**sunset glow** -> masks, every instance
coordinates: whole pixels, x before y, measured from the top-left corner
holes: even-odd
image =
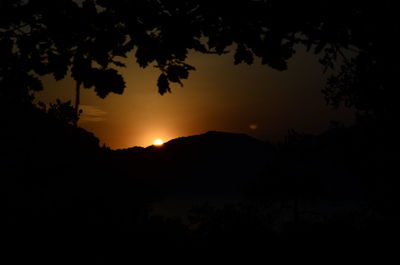
[[[153,142],[153,145],[158,146],[160,146],[164,144],[163,140],[159,139],[155,139]]]

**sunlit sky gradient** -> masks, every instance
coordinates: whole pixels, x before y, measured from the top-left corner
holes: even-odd
[[[151,145],[157,137],[165,142],[176,137],[198,134],[211,130],[245,133],[263,140],[279,140],[291,129],[307,133],[318,133],[328,128],[330,120],[344,121],[348,125],[353,119],[352,112],[344,109],[334,110],[326,105],[321,91],[329,74],[323,74],[323,69],[314,55],[303,50],[299,50],[293,59],[289,61],[289,70],[280,72],[266,66],[262,66],[258,60],[251,66],[243,64],[234,66],[232,53],[221,56],[189,53],[188,63],[196,67],[196,71],[191,72],[188,80],[183,80],[184,87],[173,85],[171,94],[159,95],[156,86],[159,70],[151,66],[143,70],[136,63],[132,53],[128,60],[127,68],[120,69],[125,79],[127,86],[123,95],[110,94],[104,100],[96,96],[94,89],[82,89],[81,101],[83,112],[79,125],[95,134],[102,143],[114,149]],[[45,90],[37,94],[37,99],[46,102],[53,102],[57,98],[74,101],[75,83],[70,78],[57,82],[50,76],[43,78]]]

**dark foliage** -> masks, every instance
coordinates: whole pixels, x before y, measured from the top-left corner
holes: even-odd
[[[243,0],[231,3],[208,1],[192,1],[185,3],[173,1],[106,1],[85,0],[80,4],[72,0],[59,2],[30,0],[26,1],[2,1],[0,36],[2,94],[15,94],[18,98],[41,89],[39,76],[52,73],[56,79],[63,79],[69,71],[74,79],[88,88],[95,87],[96,94],[103,98],[109,93],[122,93],[125,86],[122,76],[118,74],[117,68],[125,65],[118,60],[127,56],[129,52],[134,51],[137,63],[143,67],[154,65],[162,71],[157,83],[160,95],[170,91],[170,83],[182,84],[181,80],[186,79],[194,68],[185,62],[189,49],[204,53],[223,54],[235,46],[234,63],[252,64],[255,56],[261,58],[262,63],[278,70],[286,70],[288,60],[294,55],[296,45],[304,45],[320,57],[320,61],[326,69],[337,67],[340,61],[344,62],[339,73],[330,79],[324,92],[329,104],[336,106],[343,102],[348,106],[353,106],[363,114],[372,114],[377,117],[392,115],[397,111],[393,100],[396,96],[396,38],[398,29],[394,1],[386,1],[379,5],[355,1],[311,1],[295,3],[291,1],[251,1]]]
[[[48,109],[45,103],[40,102],[38,103],[38,107],[45,111],[49,116],[61,122],[64,122],[72,125],[76,123],[76,122],[79,118],[76,113],[74,107],[72,106],[70,101],[65,102],[61,102],[58,98],[55,103],[50,103]]]

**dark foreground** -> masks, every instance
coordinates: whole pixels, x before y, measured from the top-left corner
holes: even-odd
[[[309,136],[291,132],[283,142],[274,145],[265,143],[244,135],[211,132],[201,135],[173,140],[161,148],[137,148],[115,151],[99,147],[99,142],[91,133],[64,123],[31,106],[14,109],[12,118],[3,117],[1,135],[1,166],[2,192],[5,196],[3,236],[5,251],[15,262],[40,260],[58,264],[84,261],[88,263],[110,263],[134,261],[138,251],[174,250],[183,253],[211,251],[235,253],[253,252],[274,255],[296,251],[303,253],[362,253],[363,257],[381,250],[391,254],[400,235],[398,204],[398,148],[395,129],[390,130],[379,124],[356,125],[350,128],[336,127],[318,136]]]

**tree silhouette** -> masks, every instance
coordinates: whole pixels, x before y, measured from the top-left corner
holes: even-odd
[[[261,57],[263,63],[279,70],[286,69],[286,62],[294,53],[293,46],[298,43],[307,43],[310,47],[317,42],[316,52],[321,51],[329,40],[321,41],[317,34],[325,29],[318,29],[320,15],[308,17],[296,15],[292,12],[283,17],[276,16],[287,11],[286,6],[274,1],[269,4],[253,1],[238,1],[232,4],[194,1],[183,4],[177,1],[137,1],[133,4],[126,1],[86,0],[79,4],[71,0],[58,2],[30,0],[17,2],[5,1],[2,5],[3,16],[1,36],[3,49],[9,57],[17,57],[15,64],[27,66],[22,71],[27,73],[34,72],[35,76],[52,73],[57,80],[64,78],[69,71],[77,83],[77,94],[76,105],[79,104],[79,91],[82,84],[85,88],[94,87],[97,95],[103,98],[110,92],[122,93],[124,86],[123,78],[111,66],[125,66],[115,58],[125,56],[135,48],[137,63],[143,68],[154,62],[161,72],[158,83],[160,95],[170,91],[169,82],[181,84],[181,79],[185,79],[194,68],[184,62],[189,49],[205,53],[225,53],[231,44],[236,43],[235,63],[245,62],[251,64],[254,56]],[[309,6],[298,5],[306,15],[310,14]],[[312,36],[307,36],[307,31],[319,31]],[[5,60],[9,65],[12,60]]]
[[[39,102],[38,104],[49,116],[54,118],[67,124],[72,124],[76,125],[76,123],[79,118],[76,113],[75,108],[71,105],[71,101],[63,102],[60,101],[62,100],[57,99],[55,103],[50,103],[48,109],[45,103]],[[78,112],[79,115],[82,112]]]
[[[399,32],[399,23],[394,12],[395,8],[395,1],[385,1],[381,4],[363,3],[353,12],[354,16],[352,20],[348,23],[348,27],[351,33],[349,43],[352,47],[357,50],[357,54],[351,58],[347,59],[337,75],[329,79],[327,86],[324,91],[326,98],[331,105],[336,106],[342,103],[346,106],[351,107],[355,107],[361,114],[377,118],[393,119],[397,111],[396,103],[399,91],[395,89],[399,72],[397,65],[399,58],[397,53],[395,52],[397,43],[396,37]]]
[[[195,68],[185,63],[189,49],[204,53],[224,54],[235,44],[234,63],[252,64],[255,56],[261,58],[262,63],[278,70],[286,70],[288,60],[294,55],[296,45],[304,45],[320,57],[320,61],[326,69],[337,66],[339,58],[345,62],[338,74],[330,79],[324,91],[328,103],[337,107],[342,101],[347,106],[352,106],[364,113],[383,115],[394,111],[397,90],[393,89],[396,73],[395,37],[398,30],[392,1],[387,1],[377,6],[367,3],[339,1],[311,1],[296,3],[289,1],[254,1],[242,0],[233,2],[193,1],[184,4],[179,1],[138,1],[132,2],[121,0],[84,0],[79,3],[72,0],[52,1],[29,0],[25,1],[2,1],[0,31],[2,62],[0,67],[3,95],[6,90],[19,91],[24,95],[42,89],[39,76],[52,73],[58,81],[70,73],[76,83],[75,110],[79,110],[79,95],[81,87],[93,87],[99,97],[104,98],[111,92],[122,94],[125,86],[124,80],[117,68],[125,66],[118,58],[128,57],[129,52],[135,51],[136,62],[142,67],[153,65],[161,71],[157,84],[160,95],[170,91],[170,83],[182,83]]]

